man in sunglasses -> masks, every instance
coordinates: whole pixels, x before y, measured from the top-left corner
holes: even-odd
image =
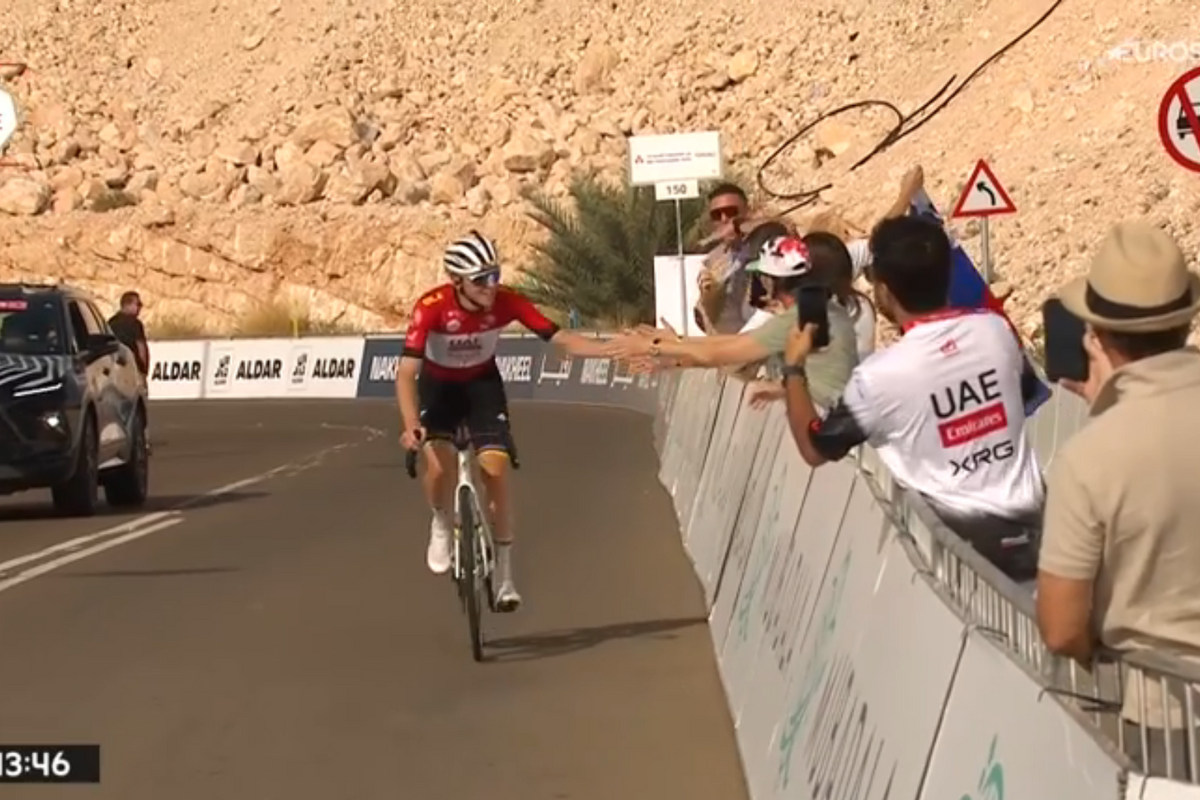
[[[410,319],[396,381],[402,425],[401,443],[407,450],[424,450],[426,467],[422,483],[433,513],[426,563],[436,575],[450,569],[456,455],[448,440],[465,420],[478,456],[496,544],[497,610],[514,612],[521,602],[512,577],[511,548],[514,537],[511,503],[507,482],[507,461],[512,441],[505,388],[495,358],[502,329],[514,321],[575,357],[603,356],[604,343],[558,327],[517,291],[500,285],[500,266],[494,243],[475,230],[447,247],[442,262],[451,279],[417,299]]]
[[[714,234],[704,243],[717,246],[706,256],[699,280],[700,299],[696,309],[703,325],[705,321],[711,321],[711,328],[706,333],[736,333],[742,328],[752,312],[747,303],[751,280],[736,255],[749,214],[748,198],[741,188],[731,183],[720,183],[709,192],[709,216],[714,226]]]

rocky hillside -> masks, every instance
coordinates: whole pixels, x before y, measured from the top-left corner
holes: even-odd
[[[744,173],[808,119],[846,103],[875,98],[911,113],[957,75],[958,81],[1042,14],[1050,3],[953,0],[725,3],[543,0],[10,0],[0,6],[1,60],[28,66],[0,68],[0,77],[28,114],[4,155],[18,166],[0,167],[0,271],[7,277],[63,276],[111,299],[130,285],[143,289],[149,318],[186,316],[211,327],[226,326],[263,298],[296,299],[323,317],[373,329],[394,327],[414,294],[437,279],[439,244],[470,223],[500,238],[510,261],[519,263],[534,231],[523,218],[519,191],[533,182],[561,194],[573,169],[620,175],[626,134],[721,129],[729,159]],[[844,115],[821,125],[767,170],[766,185],[777,195],[832,182],[816,209],[832,207],[864,226],[889,203],[899,177],[912,163],[924,164],[930,193],[946,207],[978,157],[988,158],[1021,211],[993,224],[993,251],[1019,314],[1029,317],[1048,288],[1085,268],[1088,254],[1111,221],[1139,214],[1168,225],[1194,253],[1200,250],[1200,179],[1169,160],[1158,143],[1155,116],[1169,81],[1192,63],[1111,59],[1108,51],[1125,41],[1186,41],[1200,10],[1197,0],[1097,0],[1065,3],[927,123],[853,173],[849,167],[893,122],[875,109]],[[959,231],[975,247],[973,230]]]

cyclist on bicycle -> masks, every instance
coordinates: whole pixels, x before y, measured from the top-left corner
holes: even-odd
[[[426,468],[422,483],[433,514],[426,563],[435,574],[444,574],[450,567],[456,456],[448,440],[465,420],[479,461],[496,547],[497,609],[513,612],[522,602],[513,582],[511,552],[514,534],[507,466],[510,434],[506,392],[494,357],[503,327],[516,320],[545,341],[561,346],[570,356],[603,357],[604,342],[560,329],[519,292],[500,285],[501,269],[494,244],[475,230],[446,248],[442,262],[451,280],[427,292],[414,305],[397,374],[397,394],[402,420],[401,444],[408,450],[424,449]]]

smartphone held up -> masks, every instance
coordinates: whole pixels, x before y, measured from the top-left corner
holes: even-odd
[[[1053,298],[1043,304],[1042,311],[1045,352],[1045,367],[1047,378],[1052,382],[1067,380],[1083,383],[1089,378],[1089,360],[1084,344],[1086,325],[1083,320],[1070,313],[1059,299]]]
[[[813,346],[815,350],[827,347],[830,343],[828,308],[830,297],[829,289],[822,285],[805,285],[798,288],[796,292],[796,301],[798,325],[802,328],[809,323],[816,326],[813,336]]]

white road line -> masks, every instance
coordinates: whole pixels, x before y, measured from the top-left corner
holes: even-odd
[[[166,511],[152,513],[104,530],[57,544],[40,551],[0,563],[0,575],[9,572],[12,568],[41,559],[59,552],[74,550],[82,547],[93,541],[118,534],[127,533],[168,517],[178,516],[179,511]]]
[[[151,513],[103,530],[53,545],[42,550],[0,563],[0,592],[4,591],[60,567],[120,545],[169,528],[184,521],[183,511],[206,500],[216,498],[264,481],[290,470],[295,471],[317,466],[326,454],[349,447],[353,443],[342,443],[324,449],[306,458],[276,467],[254,476],[233,482],[185,500],[172,509]],[[8,578],[7,573],[26,564],[45,561]],[[48,561],[43,560],[64,551],[68,554]]]
[[[143,527],[121,536],[107,540],[84,550],[80,550],[40,564],[13,577],[0,581],[0,592],[2,592],[71,563],[174,526],[184,521],[183,516],[176,516],[147,527]]]

